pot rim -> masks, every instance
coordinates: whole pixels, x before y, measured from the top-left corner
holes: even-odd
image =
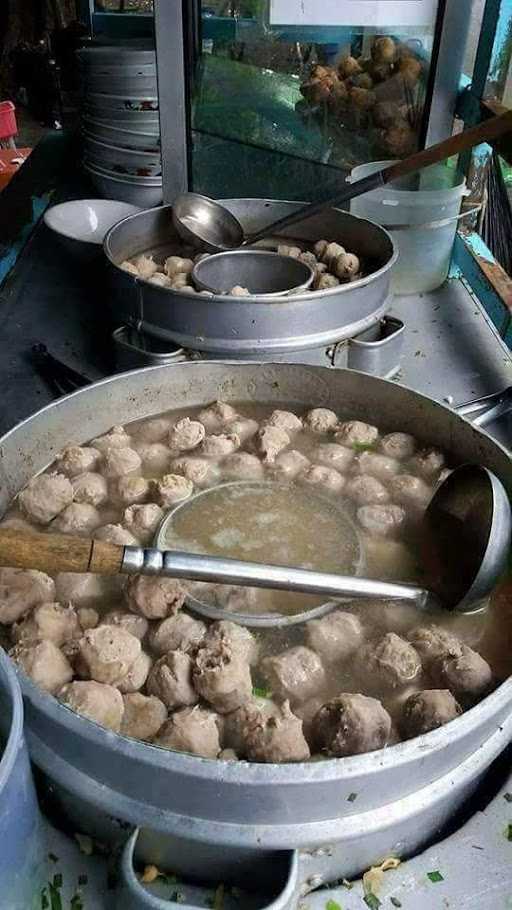
[[[20,746],[23,736],[24,712],[22,694],[19,681],[14,664],[4,650],[0,647],[0,683],[8,692],[12,710],[9,732],[3,752],[0,752],[0,796],[8,782],[15,764],[18,759]]]

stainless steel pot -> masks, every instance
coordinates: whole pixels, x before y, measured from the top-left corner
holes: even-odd
[[[111,306],[116,320],[136,325],[148,334],[173,341],[179,346],[218,357],[266,359],[301,354],[310,351],[323,351],[341,341],[359,334],[379,322],[389,308],[390,273],[398,255],[388,233],[377,225],[338,210],[331,210],[293,227],[293,237],[311,244],[323,237],[340,242],[363,259],[368,276],[350,284],[320,292],[304,293],[279,301],[261,295],[245,301],[219,296],[195,297],[159,287],[146,281],[135,279],[119,267],[120,262],[142,252],[152,253],[158,259],[169,255],[171,246],[180,241],[173,227],[170,205],[155,210],[143,212],[118,224],[106,237],[104,248],[113,270]],[[250,232],[296,209],[298,203],[251,199],[231,199],[224,203],[238,218],[246,231]]]
[[[408,855],[427,841],[476,786],[479,778],[512,737],[512,679],[504,683],[493,694],[445,728],[379,752],[340,760],[282,766],[213,761],[171,752],[118,736],[76,715],[22,678],[26,707],[26,730],[33,760],[44,773],[76,827],[106,838],[124,838],[126,823],[145,828],[141,854],[163,864],[167,849],[172,851],[172,868],[185,874],[207,877],[215,868],[217,877],[234,878],[261,856],[273,861],[277,852],[301,848],[300,864],[291,863],[297,893],[339,876],[350,877],[391,852]],[[453,462],[483,462],[512,492],[512,463],[505,448],[450,409],[403,387],[361,373],[284,364],[201,362],[151,368],[114,377],[58,401],[17,426],[0,440],[0,511],[35,473],[47,465],[70,439],[84,442],[115,424],[174,408],[202,405],[212,400],[287,402],[299,409],[309,406],[332,407],[342,417],[355,416],[378,423],[384,430],[398,429],[414,434],[420,441],[444,447]]]

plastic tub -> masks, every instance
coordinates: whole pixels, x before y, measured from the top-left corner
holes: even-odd
[[[351,201],[351,213],[378,223],[389,230],[398,246],[399,258],[392,274],[392,288],[395,294],[408,294],[433,291],[447,279],[463,196],[469,195],[465,181],[455,186],[449,185],[452,172],[444,165],[437,165],[395,184],[386,186],[365,194]],[[359,166],[353,169],[348,181],[353,182],[376,172],[393,163],[392,161],[380,161]]]

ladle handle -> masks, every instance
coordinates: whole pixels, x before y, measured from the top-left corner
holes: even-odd
[[[98,541],[61,535],[27,534],[8,529],[0,529],[0,565],[24,569],[37,569],[48,573],[67,572],[106,574],[139,574],[163,576],[181,579],[291,591],[329,596],[344,596],[354,598],[379,598],[405,601],[424,609],[430,596],[426,590],[411,585],[390,583],[280,566],[268,565],[176,551],[162,551],[153,548],[123,547]]]

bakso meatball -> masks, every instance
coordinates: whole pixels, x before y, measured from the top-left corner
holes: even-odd
[[[252,454],[245,452],[238,452],[228,456],[224,459],[221,467],[221,471],[224,478],[231,480],[259,480],[263,478],[263,467],[258,457]]]
[[[312,459],[317,463],[336,470],[343,474],[349,468],[354,458],[354,450],[335,443],[326,443],[317,446],[311,453]]]
[[[114,609],[106,613],[102,620],[102,624],[119,627],[137,638],[141,641],[147,633],[149,628],[149,624],[146,618],[140,615],[131,612],[127,612],[121,609]]]
[[[42,572],[35,570],[24,570],[6,567],[1,567],[0,572],[0,624],[9,625],[17,621],[35,607],[43,603],[55,601],[55,583],[49,576]]]
[[[137,267],[131,262],[127,260],[120,263],[119,267],[128,273],[132,275],[137,277],[139,274]]]
[[[223,746],[235,750],[238,754],[243,755],[245,750],[245,736],[248,729],[254,721],[255,717],[259,714],[267,716],[278,711],[278,706],[273,704],[270,700],[257,700],[253,698],[235,710],[223,716],[222,733],[222,742]]]
[[[241,442],[239,437],[233,433],[226,434],[208,435],[206,436],[200,446],[200,455],[205,458],[220,459],[232,454],[240,447]]]
[[[176,614],[185,601],[186,590],[180,582],[170,578],[136,575],[129,579],[125,588],[125,599],[130,610],[152,620],[165,618],[171,614]]]
[[[446,724],[462,714],[462,709],[449,690],[433,689],[418,692],[409,696],[403,705],[400,726],[403,735],[407,738],[411,738],[425,734]]]
[[[488,663],[474,650],[463,644],[459,653],[450,653],[439,658],[430,668],[430,672],[436,684],[448,688],[454,696],[464,701],[471,701],[482,697],[490,690],[493,680],[492,671]]]
[[[279,427],[265,426],[260,428],[255,438],[256,449],[263,457],[263,463],[272,464],[280,452],[290,444],[290,435],[284,430]]]
[[[366,645],[358,654],[358,664],[360,675],[377,688],[384,686],[392,689],[408,685],[419,676],[422,670],[422,666],[419,654],[411,644],[392,632],[388,632],[380,641]]]
[[[255,420],[248,418],[238,417],[229,422],[226,428],[231,434],[235,434],[239,438],[242,445],[244,444],[255,435],[259,428],[259,423]]]
[[[82,504],[88,504],[92,506],[97,507],[105,503],[108,497],[108,487],[106,479],[100,473],[86,472],[75,476],[72,480],[73,498],[74,502]]]
[[[171,453],[168,447],[162,443],[151,443],[141,442],[133,445],[141,459],[145,471],[154,474],[159,474],[166,470],[169,464],[171,457]]]
[[[203,424],[198,421],[182,418],[170,429],[168,437],[168,444],[172,454],[176,455],[182,452],[190,451],[198,447],[202,442],[205,437],[205,428]]]
[[[138,692],[145,684],[154,661],[150,657],[146,652],[142,651],[132,665],[128,672],[113,683],[119,690],[122,694],[128,694]]]
[[[378,430],[376,427],[360,421],[355,420],[340,423],[335,433],[335,439],[338,443],[356,448],[363,446],[370,447],[376,444],[379,436]]]
[[[313,720],[313,738],[320,751],[330,757],[344,757],[373,751],[386,747],[391,733],[391,718],[379,700],[359,694],[343,694],[322,706]]]
[[[121,576],[102,576],[91,573],[58,573],[55,582],[56,599],[61,603],[71,601],[75,607],[83,607],[92,608],[101,607],[104,603],[118,599],[121,595],[125,581]]]
[[[333,265],[333,272],[341,281],[353,281],[361,269],[361,264],[359,258],[354,254],[345,252],[336,259]]]
[[[281,410],[274,410],[268,419],[264,420],[264,425],[267,426],[276,427],[283,430],[290,435],[297,432],[301,431],[303,427],[302,421],[292,412]]]
[[[320,258],[326,263],[329,267],[334,264],[336,260],[346,252],[344,248],[339,244],[335,242],[329,242],[325,248]]]
[[[397,460],[371,451],[366,451],[357,456],[357,463],[354,465],[361,474],[372,476],[384,482],[387,481],[398,473],[400,469],[400,465]]]
[[[397,48],[395,41],[389,36],[383,36],[374,40],[371,50],[372,57],[376,62],[385,64],[394,62],[395,58],[396,58]]]
[[[434,448],[427,448],[419,451],[413,456],[409,464],[409,469],[412,473],[419,474],[428,481],[434,480],[445,465],[445,458],[442,452]]]
[[[9,654],[14,661],[35,684],[48,693],[55,694],[62,686],[73,678],[73,671],[71,665],[55,643],[48,640],[22,642],[10,650]]]
[[[164,441],[167,437],[172,425],[170,418],[160,417],[156,417],[145,421],[137,427],[131,427],[132,436],[139,441],[146,443],[156,443]]]
[[[363,640],[363,630],[360,619],[353,614],[337,610],[320,619],[308,622],[305,627],[305,641],[307,646],[319,655],[321,659],[329,663],[345,660],[357,651]]]
[[[300,452],[296,450],[285,451],[278,455],[274,462],[270,467],[272,474],[279,479],[288,480],[292,480],[304,472],[310,467],[310,460]]]
[[[140,471],[142,464],[142,460],[139,454],[133,448],[127,447],[116,447],[107,450],[104,456],[102,467],[103,475],[109,478],[116,478],[125,475],[134,474]]]
[[[72,446],[67,446],[56,459],[57,470],[71,478],[86,472],[93,472],[95,469],[101,456],[99,450],[90,447]]]
[[[80,637],[83,633],[76,611],[71,604],[64,605],[57,602],[48,602],[36,607],[31,614],[24,617],[21,622],[15,624],[12,628],[12,637],[15,642],[24,642],[42,640],[52,641],[58,648],[67,640]]]
[[[197,706],[190,708],[185,708],[174,713],[163,726],[153,741],[155,745],[171,750],[194,754],[206,758],[216,758],[220,751],[220,743],[217,716],[215,712]]]
[[[414,453],[416,448],[416,444],[414,438],[409,434],[398,432],[393,432],[382,437],[379,443],[379,449],[385,456],[402,461],[410,459]]]
[[[168,509],[177,503],[185,500],[191,496],[194,488],[192,481],[181,475],[175,474],[167,474],[155,483],[156,497],[161,507]]]
[[[321,290],[328,289],[339,286],[340,282],[337,277],[328,272],[323,273],[318,270],[315,273],[313,285],[314,290]]]
[[[267,681],[274,696],[283,700],[289,700],[292,704],[306,701],[324,688],[326,680],[323,665],[318,655],[311,648],[300,646],[295,646],[275,656],[266,657],[261,664],[261,670],[264,677]]]
[[[141,740],[149,741],[157,734],[167,718],[167,709],[161,700],[154,696],[146,696],[138,692],[123,695],[124,711],[120,731],[122,735]]]
[[[461,648],[461,643],[457,637],[447,630],[435,625],[416,628],[408,634],[408,639],[419,654],[422,660],[424,665],[428,668],[436,661],[443,658],[448,655],[459,655],[462,653]]]
[[[100,625],[96,628],[87,630],[79,642],[79,652],[80,664],[89,677],[97,682],[109,684],[115,684],[117,680],[125,676],[141,653],[141,645],[139,639],[119,626]]]
[[[123,522],[126,528],[139,540],[143,543],[149,543],[152,539],[163,518],[164,514],[163,510],[155,503],[150,503],[146,504],[135,504],[130,506],[124,511]]]
[[[122,476],[113,483],[113,492],[115,501],[127,506],[146,502],[150,496],[151,486],[148,480],[141,476]]]
[[[305,427],[314,433],[325,434],[334,430],[338,424],[338,417],[333,411],[325,408],[316,408],[311,410],[305,415],[304,422]]]
[[[224,402],[220,401],[216,401],[200,412],[197,419],[202,423],[208,433],[215,433],[220,431],[230,422],[239,416],[235,408]]]
[[[314,719],[320,709],[324,705],[327,695],[324,693],[323,695],[314,697],[303,703],[294,706],[294,714],[302,721],[302,727],[304,735],[308,743],[314,743],[313,728]]]
[[[357,518],[359,523],[369,534],[381,537],[384,537],[396,535],[404,525],[406,516],[405,510],[401,507],[393,504],[383,505],[382,504],[361,506],[357,511]]]
[[[179,274],[189,275],[192,272],[194,264],[192,259],[175,256],[170,256],[165,261],[164,266],[164,270],[168,277],[174,278]]]
[[[203,640],[206,634],[206,627],[204,623],[183,612],[180,612],[163,620],[151,629],[148,642],[150,648],[156,655],[161,656],[170,651],[181,651],[188,653],[195,650]]]
[[[146,687],[148,693],[157,697],[171,710],[196,704],[199,700],[199,696],[194,687],[192,677],[193,664],[191,658],[182,651],[177,650],[169,652],[155,662],[148,676]]]
[[[137,270],[139,276],[144,279],[149,279],[158,271],[158,267],[151,256],[141,254],[132,261]]]
[[[99,512],[95,506],[85,503],[80,503],[74,502],[65,508],[51,523],[51,530],[62,533],[74,535],[88,535],[100,525],[102,520]]]
[[[57,473],[39,475],[33,478],[26,487],[19,495],[18,500],[21,510],[28,518],[36,523],[46,525],[51,521],[73,501],[73,490],[70,480],[62,474]]]
[[[208,628],[205,643],[205,647],[223,641],[235,652],[241,656],[248,664],[253,665],[257,662],[259,654],[259,646],[255,637],[248,628],[227,620],[224,620],[216,622],[212,622]]]
[[[350,498],[359,506],[388,503],[390,499],[388,491],[381,481],[370,475],[361,474],[353,477],[348,480],[345,487],[345,493]]]
[[[417,477],[409,474],[399,474],[391,480],[389,489],[393,500],[398,503],[415,511],[422,511],[427,507],[432,495],[432,490],[424,481]]]
[[[252,716],[244,737],[244,749],[245,757],[251,761],[271,763],[294,762],[306,761],[310,756],[310,750],[303,733],[302,721],[291,712],[289,702],[285,701],[278,712],[269,715],[259,712]]]
[[[94,531],[92,535],[94,539],[120,546],[138,546],[139,542],[130,531],[119,524],[107,524]]]
[[[183,456],[172,461],[170,467],[172,472],[176,473],[183,476],[192,482],[195,487],[202,488],[207,488],[213,486],[218,482],[220,474],[219,470],[216,465],[211,462],[207,459],[193,456]],[[228,456],[229,459],[236,456]]]
[[[327,493],[332,494],[341,492],[345,485],[345,478],[334,469],[321,465],[311,464],[300,476],[300,481],[305,484],[316,487],[320,490]]]
[[[100,725],[116,732],[120,731],[124,710],[123,696],[115,687],[93,681],[75,681],[63,686],[56,694],[60,702],[84,717]]]
[[[203,699],[209,703],[221,714],[229,713],[248,701],[252,696],[252,681],[248,663],[244,656],[222,637],[211,641],[199,650],[196,656],[193,671],[193,681],[196,690]]]
[[[131,438],[122,426],[114,426],[110,432],[93,440],[91,444],[94,448],[98,450],[104,455],[112,448],[130,448],[131,444]]]
[[[77,614],[81,629],[84,631],[94,628],[99,624],[99,613],[94,608],[88,607],[79,607],[77,610]]]

